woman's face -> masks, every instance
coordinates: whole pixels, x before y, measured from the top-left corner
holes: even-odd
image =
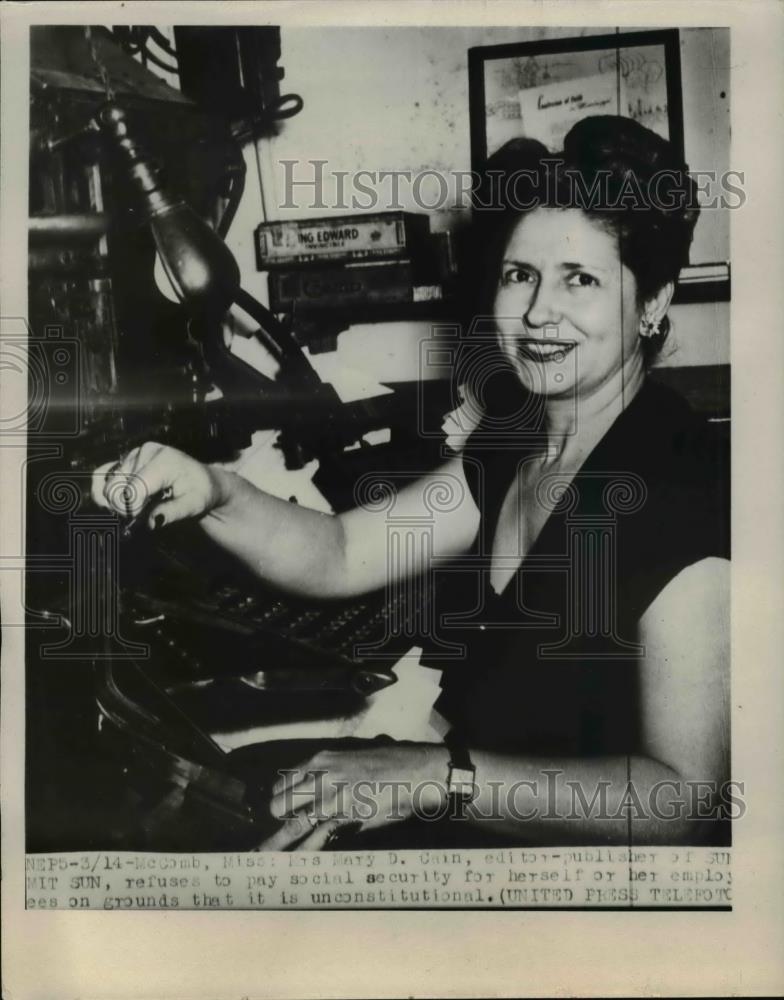
[[[639,340],[639,311],[636,300],[636,283],[632,272],[620,262],[616,238],[578,209],[538,208],[522,217],[512,232],[503,257],[500,280],[495,299],[494,314],[502,351],[513,365],[522,383],[529,391],[550,396],[573,394],[590,395],[617,378],[642,371],[642,355]]]

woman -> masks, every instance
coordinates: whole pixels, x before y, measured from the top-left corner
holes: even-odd
[[[527,140],[507,144],[487,166],[503,202],[476,215],[472,248],[479,300],[493,321],[495,340],[485,364],[513,376],[513,412],[489,405],[462,455],[397,495],[395,515],[423,513],[428,487],[447,480],[463,500],[433,517],[431,541],[394,573],[419,574],[448,557],[467,555],[468,582],[456,589],[472,607],[461,612],[457,595],[452,635],[465,638],[466,659],[445,671],[438,707],[452,728],[445,744],[378,742],[323,750],[279,777],[270,806],[282,825],[263,847],[321,849],[345,826],[360,821],[366,844],[481,843],[679,843],[713,838],[728,771],[728,550],[714,457],[701,424],[681,399],[649,381],[646,368],[667,335],[667,313],[679,269],[686,262],[696,215],[692,182],[667,142],[631,120],[598,116],[575,125],[557,158]],[[150,495],[168,491],[150,514],[150,528],[197,517],[206,534],[270,582],[299,594],[342,598],[378,588],[387,582],[387,522],[384,513],[360,508],[332,518],[277,500],[218,467],[207,467],[168,447],[148,443],[127,456],[106,483],[107,498],[123,475],[139,476]]]

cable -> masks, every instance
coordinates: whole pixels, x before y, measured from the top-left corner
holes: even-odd
[[[179,71],[178,65],[169,65],[159,58],[151,51],[146,43],[142,46],[141,51],[142,55],[148,59],[152,63],[161,69],[172,74],[178,75]]]
[[[225,240],[235,216],[245,189],[246,171],[244,160],[240,156],[241,164],[241,169],[234,171],[231,176],[230,185],[227,204],[216,227],[216,231],[220,238]]]
[[[304,101],[300,95],[292,93],[293,94],[282,95],[271,107],[270,111],[264,115],[272,121],[284,120],[292,117],[301,112],[304,106]],[[290,107],[285,107],[286,103],[290,103]]]
[[[176,50],[161,31],[155,27],[127,26],[114,26],[111,30],[111,34],[119,43],[125,52],[133,56],[140,55],[144,61],[149,61],[168,73],[179,74],[179,69]],[[174,65],[166,63],[150,49],[150,41],[154,41],[164,52],[175,60]]]
[[[177,52],[163,33],[157,27],[151,27],[149,30],[149,37],[152,38],[163,51],[177,60]]]

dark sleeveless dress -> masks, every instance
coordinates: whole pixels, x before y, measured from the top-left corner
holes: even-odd
[[[462,645],[466,655],[443,663],[442,694],[436,706],[469,746],[502,751],[578,756],[635,752],[638,747],[638,673],[642,649],[637,645],[637,622],[659,593],[684,568],[709,556],[729,557],[729,464],[727,450],[713,426],[697,416],[679,394],[648,379],[591,453],[567,490],[557,479],[541,485],[546,494],[562,496],[508,586],[497,596],[489,585],[490,551],[501,506],[518,468],[534,448],[528,444],[485,447],[482,424],[469,440],[463,456],[467,480],[481,512],[481,527],[469,564],[461,573],[442,573],[436,646]]]
[[[681,570],[707,557],[730,557],[728,438],[721,429],[696,415],[681,396],[649,378],[585,461],[504,591],[497,596],[489,584],[491,547],[501,506],[518,468],[536,449],[536,435],[497,435],[481,423],[463,451],[466,477],[481,515],[480,531],[469,559],[446,565],[435,577],[436,627],[424,643],[423,663],[442,669],[442,692],[435,706],[469,748],[549,757],[635,754],[639,749],[639,670],[643,651],[638,647],[637,622],[661,591]],[[510,838],[475,825],[444,819],[437,822],[413,820],[357,835],[345,848],[477,847],[511,843]],[[698,843],[728,844],[731,837],[728,820],[716,819],[697,835]],[[521,842],[551,843],[551,833],[521,831]],[[558,495],[558,481],[542,486]]]
[[[478,537],[467,559],[447,564],[435,576],[435,630],[421,638],[423,663],[442,669],[442,692],[435,706],[469,748],[543,756],[631,755],[638,750],[639,730],[637,622],[658,594],[685,567],[711,556],[729,558],[729,459],[725,440],[675,392],[648,379],[586,460],[503,593],[497,596],[489,585],[490,553],[500,509],[518,468],[536,450],[536,434],[497,436],[480,423],[464,451],[466,478],[482,516]],[[507,836],[445,817],[435,820],[416,819],[340,837],[333,850],[486,846],[511,843]],[[238,761],[247,756],[248,773],[274,775],[284,757],[291,767],[325,746],[324,741],[291,741],[234,751]],[[395,743],[389,736],[370,740],[343,739],[326,742],[333,749],[350,750]],[[729,842],[728,822],[714,822],[706,838],[716,844]],[[557,496],[558,480],[544,486]]]

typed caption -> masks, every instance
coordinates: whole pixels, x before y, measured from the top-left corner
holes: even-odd
[[[669,908],[732,909],[732,857],[729,848],[679,847],[627,848],[503,848],[429,851],[216,853],[192,854],[91,852],[28,855],[26,859],[26,909],[31,910],[125,910],[136,909],[185,910],[310,909],[575,908]]]

